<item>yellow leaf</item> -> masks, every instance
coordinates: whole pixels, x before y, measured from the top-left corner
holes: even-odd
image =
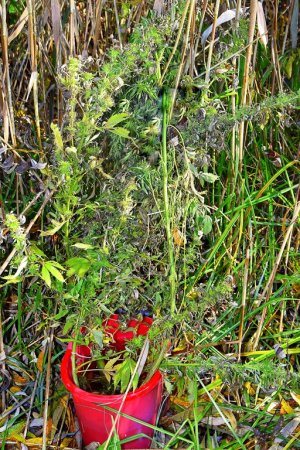
[[[14,373],[13,376],[13,381],[14,381],[16,385],[21,386],[26,385],[28,382],[29,381],[28,378],[24,377],[21,376],[16,373]]]
[[[12,394],[13,392],[13,394],[21,391],[21,388],[17,386],[13,386],[9,389]]]
[[[11,410],[12,408],[12,406],[10,406],[2,413],[5,413],[5,417],[0,420],[0,427],[2,427],[6,421],[7,419],[7,412]]]
[[[2,433],[4,434],[5,432],[5,438],[8,439],[9,439],[22,442],[24,441],[24,437],[19,434],[24,430],[26,423],[26,421],[22,421],[17,423],[16,424],[9,427]]]
[[[289,405],[289,403],[282,398],[281,399],[281,405],[280,414],[290,414],[294,413],[294,409]]]
[[[237,423],[236,419],[234,415],[231,411],[224,409],[222,412],[230,422],[233,429],[236,430],[237,428]]]
[[[180,230],[176,228],[175,227],[172,231],[172,233],[175,245],[179,246],[179,247],[184,245],[185,241],[185,240]]]
[[[300,395],[298,395],[292,391],[290,393],[294,401],[300,406]]]
[[[274,414],[278,407],[278,401],[275,401],[271,402],[267,409],[267,412],[273,414]],[[263,404],[264,406],[264,403]]]
[[[252,386],[251,382],[247,381],[246,383],[245,381],[245,387],[247,391],[248,394],[252,396],[256,394],[256,391]]]
[[[61,448],[69,447],[70,443],[72,442],[73,438],[64,438],[60,445],[60,449]]]
[[[53,422],[52,418],[50,417],[47,422],[47,428],[46,430],[47,436],[50,436],[51,430],[52,430]]]
[[[42,350],[39,355],[37,361],[37,363],[36,364],[39,371],[40,372],[42,373],[43,371],[43,363],[45,351],[43,350]]]
[[[43,438],[41,437],[33,437],[35,438],[30,438],[25,441],[25,445],[34,444],[38,445],[42,445],[43,443]]]
[[[186,408],[189,408],[191,405],[191,403],[181,398],[175,396],[171,396],[170,399],[173,404]]]
[[[14,441],[24,443],[25,441],[25,439],[23,435],[19,433],[14,433],[9,436],[9,439]]]

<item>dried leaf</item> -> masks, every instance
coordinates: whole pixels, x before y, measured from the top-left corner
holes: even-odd
[[[15,26],[8,38],[8,45],[19,35],[22,30],[28,19],[28,10],[26,6],[25,8],[19,19],[15,25]]]
[[[148,355],[149,351],[149,340],[147,336],[144,343],[144,344],[142,348],[140,356],[138,362],[137,372],[139,376],[140,376],[143,371]]]
[[[29,167],[30,167],[28,162],[26,161],[21,161],[15,168],[16,173],[21,174],[26,173],[24,172],[28,171]]]
[[[53,425],[53,421],[52,417],[50,417],[47,422],[46,433],[47,437],[48,435],[49,437],[52,430]]]
[[[16,386],[12,386],[9,390],[11,393],[15,394],[21,391],[21,388]]]
[[[37,357],[37,362],[36,364],[39,371],[41,374],[43,371],[43,363],[45,351],[43,349],[39,354],[38,359]]]
[[[23,386],[27,384],[29,380],[28,378],[21,376],[16,373],[13,374],[13,379],[14,383],[18,386]]]
[[[265,16],[263,7],[262,2],[258,1],[257,17],[257,21],[258,31],[260,38],[261,41],[266,48],[268,41],[268,31]]]
[[[245,381],[245,387],[247,391],[248,394],[252,396],[256,394],[256,391],[252,386],[251,382],[247,381],[246,383]]]
[[[34,444],[38,445],[42,445],[43,441],[43,438],[41,437],[33,437],[35,438],[30,438],[25,441],[25,444],[30,445],[34,445]]]
[[[161,15],[163,11],[164,5],[164,1],[162,0],[156,0],[154,1],[153,10],[159,15]]]
[[[54,411],[53,415],[52,416],[53,423],[52,424],[51,435],[50,437],[51,441],[54,439],[56,431],[57,431],[58,424],[60,420],[65,409],[64,403],[60,402],[60,403]]]
[[[51,0],[51,16],[52,22],[53,36],[56,47],[60,46],[61,30],[62,30],[61,23],[61,10],[59,2],[59,0]]]
[[[29,425],[30,428],[38,427],[42,427],[44,422],[44,420],[41,416],[40,418],[36,418],[31,421]]]
[[[175,245],[179,246],[179,247],[184,245],[185,241],[183,236],[180,230],[176,228],[175,227],[172,231],[172,233]]]
[[[171,396],[170,399],[173,404],[180,406],[184,408],[188,408],[191,407],[191,403],[186,400],[175,396]]]
[[[292,391],[290,393],[294,401],[300,406],[300,395],[297,394]]]
[[[294,409],[290,406],[288,402],[282,398],[281,401],[281,405],[280,414],[290,414],[294,413]]]
[[[291,43],[292,49],[296,49],[297,47],[298,35],[298,31],[299,11],[299,0],[294,0],[293,12],[292,13],[290,28],[291,36]]]
[[[38,73],[37,71],[33,71],[31,74],[28,86],[27,94],[26,99],[27,102],[29,97],[29,96],[34,84],[37,82],[38,77]]]
[[[236,16],[236,9],[231,9],[233,10],[227,10],[219,16],[216,22],[216,26],[218,26],[231,20],[235,18]],[[202,35],[201,42],[203,46],[211,33],[214,25],[210,25],[204,32]],[[240,14],[242,14],[249,8],[241,8],[240,10]]]
[[[47,163],[36,162],[35,160],[31,158],[30,160],[31,164],[31,168],[34,169],[42,170],[43,169],[47,166]]]

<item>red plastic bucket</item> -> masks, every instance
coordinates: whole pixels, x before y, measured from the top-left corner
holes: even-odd
[[[83,438],[83,444],[87,445],[92,442],[98,442],[101,444],[107,440],[116,414],[105,409],[105,405],[118,411],[124,398],[124,394],[116,395],[103,395],[90,393],[81,389],[74,384],[72,376],[72,367],[71,358],[72,350],[70,344],[63,358],[61,366],[61,375],[63,383],[72,395]],[[161,373],[158,370],[151,379],[151,380],[132,392],[128,394],[124,402],[121,412],[152,425],[155,425],[158,411],[161,402],[163,382]],[[121,440],[142,433],[149,437],[139,438],[122,445],[122,449],[150,449],[151,441],[154,431],[145,425],[140,424],[131,419],[126,418],[120,415],[116,427],[116,432]]]

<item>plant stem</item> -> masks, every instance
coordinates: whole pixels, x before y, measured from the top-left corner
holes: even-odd
[[[163,97],[163,113],[162,136],[162,150],[161,154],[162,164],[163,186],[164,215],[166,235],[167,237],[167,242],[169,265],[169,281],[170,293],[169,297],[170,301],[170,312],[172,316],[175,311],[176,305],[176,301],[175,297],[176,293],[176,271],[174,255],[174,251],[171,230],[170,207],[168,191],[168,177],[167,144],[167,137],[168,115],[168,99],[167,94],[164,90]]]

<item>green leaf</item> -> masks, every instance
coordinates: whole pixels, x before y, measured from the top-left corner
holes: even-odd
[[[41,257],[46,257],[45,253],[39,248],[35,245],[35,243],[30,242],[30,251],[34,254]]]
[[[121,127],[117,127],[109,130],[111,131],[111,132],[121,137],[125,138],[129,138],[129,130],[126,129]]]
[[[101,330],[93,329],[92,332],[93,336],[95,340],[95,341],[100,348],[101,350],[103,347],[103,334]]]
[[[91,249],[92,249],[95,247],[89,244],[79,243],[75,243],[77,244],[73,244],[72,247],[76,247],[77,248],[86,250]]]
[[[205,181],[209,183],[213,183],[220,178],[216,175],[211,173],[205,172],[203,172],[199,174],[200,178]]]
[[[210,233],[212,229],[212,220],[210,216],[206,215],[205,215],[203,219],[202,228],[203,234],[206,235]]]
[[[60,269],[61,270],[66,270],[61,264],[56,261],[50,260],[52,261],[47,261],[46,263],[50,262],[52,266],[54,266]]]
[[[90,261],[88,259],[80,257],[74,257],[66,261],[66,265],[70,268],[69,269],[67,273],[67,276],[71,276],[75,274],[79,276],[79,277],[83,277],[85,274],[89,269],[91,265]]]
[[[62,282],[64,282],[65,281],[61,273],[54,265],[52,265],[49,261],[45,263],[44,267],[51,273],[53,277]]]
[[[19,441],[20,434],[24,429],[26,425],[26,420],[24,420],[12,425],[8,426],[4,431],[0,433],[0,438],[6,440],[12,438],[10,439],[14,439],[14,438]],[[24,437],[22,435],[21,441],[22,443],[22,438],[24,441]]]
[[[2,278],[11,282],[18,282],[23,279],[21,278],[23,277],[17,276],[17,277],[14,275],[5,275],[7,276],[3,276]],[[18,281],[15,281],[16,280]]]
[[[58,320],[67,315],[69,311],[67,310],[62,309],[62,310],[59,311],[53,318],[54,320]]]
[[[112,268],[113,266],[106,258],[102,258],[99,262],[99,266],[101,267]]]
[[[10,275],[6,275],[8,276],[3,276],[2,278],[7,280],[5,284],[0,285],[0,289],[1,288],[10,284],[15,284],[20,282],[24,280],[23,279],[21,276]]]
[[[105,128],[112,128],[114,127],[121,122],[125,120],[129,117],[129,114],[127,113],[118,113],[120,114],[116,114],[110,117],[105,124]]]
[[[166,390],[169,393],[167,394],[171,394],[173,390],[173,386],[174,387],[172,383],[167,379],[165,377],[164,382],[164,386]]]
[[[57,233],[57,232],[66,222],[64,221],[60,223],[57,223],[59,222],[53,220],[53,225],[54,223],[55,227],[49,230],[41,232],[41,236],[52,236]]]
[[[41,277],[50,288],[51,286],[51,277],[49,272],[47,268],[43,265],[42,268],[41,273]]]
[[[66,335],[75,324],[76,322],[76,317],[74,316],[69,316],[63,329],[63,334]]]

